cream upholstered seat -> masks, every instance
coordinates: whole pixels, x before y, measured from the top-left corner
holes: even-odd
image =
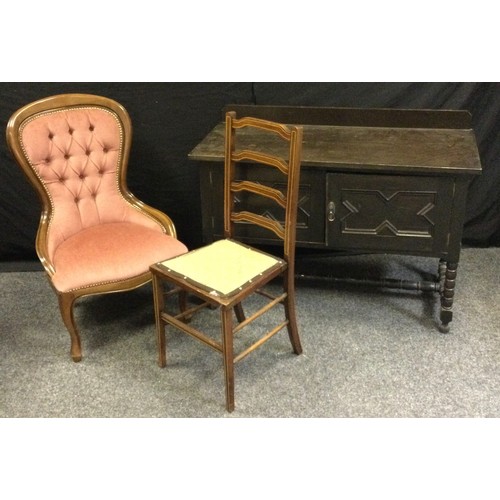
[[[278,268],[282,269],[286,267],[285,261],[230,239],[223,239],[179,257],[170,259],[161,263],[169,273],[175,274],[181,279],[187,279],[203,288],[213,297],[228,297],[242,290],[258,277],[264,273]]]
[[[163,367],[166,363],[165,325],[169,324],[187,333],[222,354],[224,362],[226,397],[226,410],[234,411],[234,365],[286,327],[293,351],[296,355],[302,352],[297,326],[295,309],[294,272],[295,240],[302,137],[302,128],[249,117],[238,118],[231,112],[226,115],[224,185],[224,238],[199,249],[157,263],[150,267],[152,271],[159,358],[159,365]],[[242,223],[246,226],[255,225],[274,234],[281,248],[283,257],[267,253],[237,241],[234,225]],[[282,305],[285,313],[271,319],[272,327],[251,340],[236,353],[234,347],[234,337],[265,314]],[[285,158],[262,150],[255,144],[240,147],[237,132],[248,128],[279,141],[284,146]],[[197,328],[187,321],[206,306],[220,308],[221,341],[215,340],[211,333]],[[183,293],[195,295],[201,302],[176,314],[167,310],[164,294],[164,284],[176,287]],[[275,205],[283,216],[281,221],[258,212],[242,209],[240,201],[243,193],[265,200],[255,206]],[[265,302],[246,319],[242,302],[255,293]],[[282,178],[272,187],[255,176],[258,169],[268,171],[275,168]],[[283,290],[278,294],[270,292],[266,285],[276,278],[281,278]],[[239,322],[233,327],[233,310]]]
[[[167,215],[139,201],[127,188],[126,177],[132,134],[130,116],[120,104],[106,97],[82,94],[64,94],[46,98],[27,105],[13,114],[7,126],[7,142],[15,158],[41,198],[42,212],[36,240],[37,253],[57,294],[63,320],[71,336],[71,353],[73,360],[79,361],[82,357],[80,339],[73,315],[74,301],[81,296],[127,290],[143,285],[152,279],[149,267],[154,262],[187,252],[186,246],[176,238],[175,226]]]

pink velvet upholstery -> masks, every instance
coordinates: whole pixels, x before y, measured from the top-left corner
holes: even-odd
[[[50,198],[53,211],[47,235],[48,255],[55,269],[52,281],[58,291],[65,292],[97,284],[118,281],[146,273],[152,263],[184,253],[187,249],[180,241],[164,233],[164,228],[156,221],[149,217],[127,202],[119,190],[118,165],[121,149],[122,129],[115,115],[102,108],[83,107],[49,112],[36,116],[23,127],[21,137],[24,150]]]
[[[53,262],[56,271],[52,278],[52,282],[57,290],[66,292],[96,284],[102,284],[121,281],[148,272],[151,264],[186,252],[185,245],[173,237],[144,226],[128,222],[115,222],[93,226],[81,231],[61,243],[55,253]]]
[[[103,109],[95,108],[74,109],[47,113],[32,120],[23,127],[22,134],[22,141],[27,155],[49,194],[54,209],[48,236],[49,257],[53,257],[56,250],[60,244],[78,232],[99,224],[114,222],[132,222],[162,232],[161,226],[127,203],[118,189],[117,164],[121,150],[121,134],[120,125],[114,115]]]
[[[114,100],[101,96],[74,93],[56,95],[30,103],[16,111],[10,118],[6,130],[7,143],[12,154],[40,197],[41,215],[36,240],[36,251],[57,295],[62,319],[71,337],[71,358],[78,363],[82,358],[80,335],[74,318],[74,303],[82,296],[131,290],[152,280],[150,265],[187,252],[186,246],[177,239],[175,225],[168,215],[139,201],[128,189],[126,182],[127,167],[132,139],[132,126],[130,117],[124,107]],[[184,308],[184,298],[178,304]]]

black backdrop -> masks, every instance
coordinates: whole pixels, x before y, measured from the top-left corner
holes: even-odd
[[[100,94],[118,100],[131,115],[134,132],[128,175],[128,185],[132,192],[145,202],[162,210],[171,216],[177,228],[179,238],[192,248],[201,245],[201,212],[197,163],[187,159],[189,152],[221,118],[223,106],[230,103],[351,107],[374,107],[428,109],[465,109],[471,112],[484,174],[472,181],[469,192],[463,242],[472,246],[499,246],[500,240],[500,83],[492,83],[220,83],[15,83],[0,83],[0,122],[4,131],[11,113],[29,102],[58,93],[79,92]],[[40,210],[37,196],[8,152],[4,132],[0,147],[0,261],[25,261],[36,260],[34,245]]]

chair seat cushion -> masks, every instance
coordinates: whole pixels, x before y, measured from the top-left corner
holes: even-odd
[[[280,267],[281,268],[286,265],[285,261],[269,254],[229,239],[224,239],[160,263],[168,272],[173,273],[208,291],[213,295],[219,297],[227,297],[236,293],[258,276]]]
[[[177,239],[162,232],[133,223],[127,222],[115,222],[90,227],[74,235],[59,245],[54,254],[53,262],[55,269],[55,273],[52,277],[52,282],[57,291],[64,292],[89,287],[95,285],[126,280],[148,272],[151,264],[188,252],[186,246]]]

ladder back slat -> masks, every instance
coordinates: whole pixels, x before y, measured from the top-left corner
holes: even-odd
[[[279,158],[267,154],[254,151],[247,150],[243,150],[232,154],[231,158],[235,161],[239,162],[247,160],[248,161],[253,161],[275,167],[279,169],[283,174],[288,175],[289,169],[288,164]]]
[[[231,213],[231,221],[236,222],[247,222],[259,225],[272,231],[280,238],[283,239],[285,238],[285,231],[282,225],[278,221],[270,219],[264,216],[250,212],[246,211]]]
[[[236,192],[247,191],[259,195],[267,197],[273,200],[282,207],[285,208],[286,207],[287,199],[280,190],[260,184],[255,182],[249,181],[240,181],[238,182],[233,182],[231,185],[231,191]]]

